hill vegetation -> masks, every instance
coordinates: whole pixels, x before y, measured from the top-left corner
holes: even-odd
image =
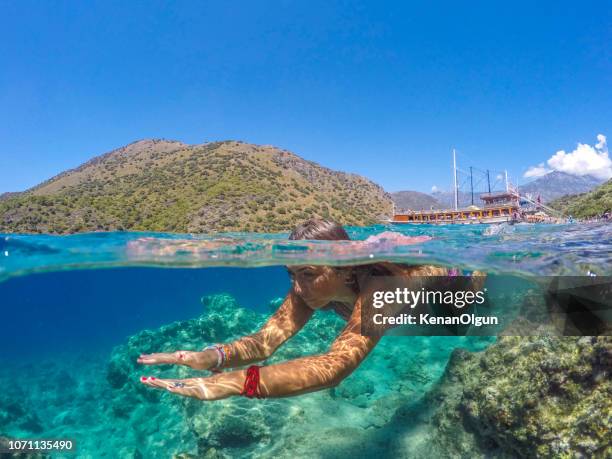
[[[307,218],[315,217],[332,218],[343,224],[356,225],[371,224],[384,215],[389,215],[392,209],[391,197],[378,185],[360,176],[331,170],[301,158],[293,153],[270,146],[260,146],[234,141],[189,145],[174,141],[158,140],[143,140],[94,158],[75,169],[64,172],[25,192],[7,196],[0,200],[0,232],[65,233],[120,230],[176,232],[253,231],[270,232],[288,230]]]
[[[612,210],[612,178],[610,180],[589,192],[576,195],[571,195],[565,196],[554,201],[548,205],[563,212],[568,215],[580,218],[585,218],[600,215],[605,212]]]

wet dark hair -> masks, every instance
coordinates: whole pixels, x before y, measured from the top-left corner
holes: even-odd
[[[309,219],[296,227],[291,233],[289,237],[290,240],[350,240],[350,237],[342,225],[334,221],[319,219]]]

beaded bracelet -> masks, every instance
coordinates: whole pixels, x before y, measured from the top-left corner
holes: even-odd
[[[228,361],[228,353],[226,353],[225,346],[218,344],[213,345],[209,345],[202,350],[204,351],[209,349],[217,351],[217,364],[210,370],[216,370],[222,367],[224,363]]]
[[[210,370],[215,370],[219,368],[223,365],[223,361],[225,360],[225,354],[221,351],[220,346],[214,345],[211,346],[207,346],[203,349],[201,350],[205,351],[210,350],[208,349],[213,350],[217,352],[217,364]]]
[[[222,366],[223,366],[227,360],[227,357],[224,346],[222,345],[218,345],[218,350],[222,357],[221,367]]]
[[[227,366],[227,364],[230,360],[230,355],[229,351],[230,347],[229,345],[222,345],[222,351],[224,354],[224,365]]]

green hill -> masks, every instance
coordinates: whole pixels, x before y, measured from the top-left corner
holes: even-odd
[[[361,225],[373,223],[382,215],[389,215],[392,209],[391,197],[378,185],[360,176],[331,170],[301,158],[293,153],[270,146],[261,146],[232,141],[192,145],[163,140],[143,140],[94,158],[75,169],[64,172],[23,193],[6,195],[0,202],[0,232],[67,233],[90,231],[129,230],[177,232],[250,231],[283,231],[310,217],[332,218],[344,224]]]
[[[548,204],[552,207],[562,211],[566,214],[581,218],[601,215],[603,212],[612,210],[612,178],[610,180],[589,192],[575,195],[564,196]]]

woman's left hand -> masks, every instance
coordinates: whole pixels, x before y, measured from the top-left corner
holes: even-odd
[[[206,385],[205,378],[173,379],[158,379],[154,377],[145,377],[141,377],[141,382],[146,385],[153,387],[167,390],[170,392],[202,400],[213,400],[213,398],[209,398],[211,395]]]
[[[165,389],[172,393],[201,400],[217,400],[226,398],[232,395],[239,395],[241,388],[240,377],[233,374],[238,372],[229,372],[206,378],[168,379],[159,379],[155,377],[146,377],[144,376],[140,378],[141,383],[154,388]],[[245,380],[243,375],[242,380]]]

